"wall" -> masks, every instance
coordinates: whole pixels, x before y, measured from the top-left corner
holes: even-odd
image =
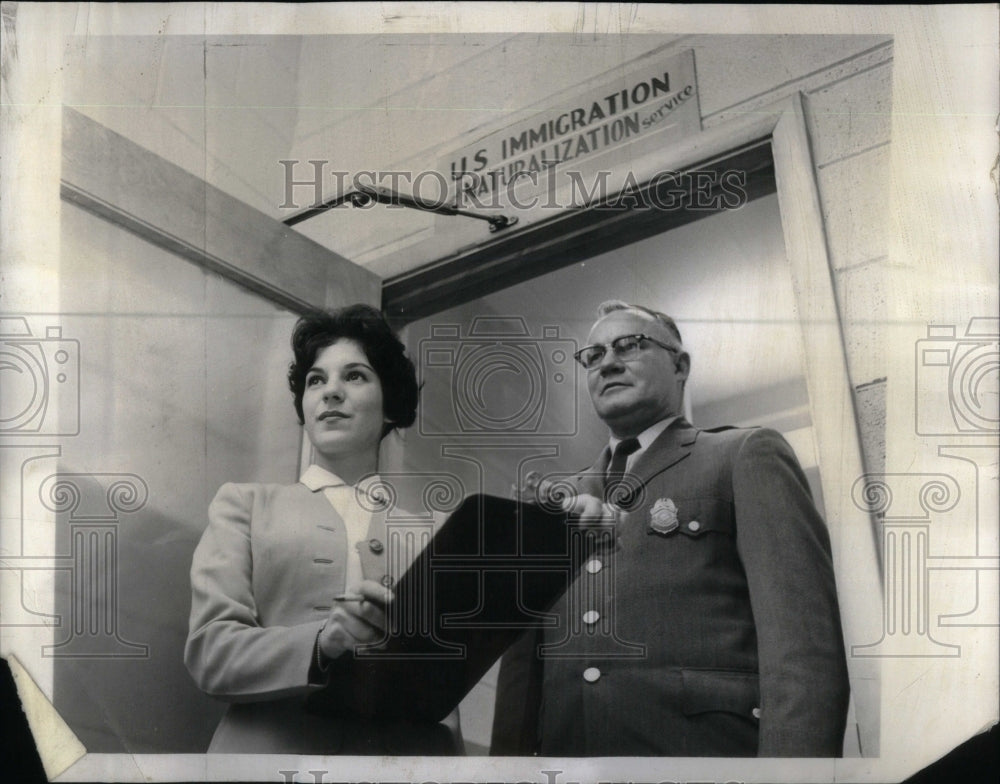
[[[222,709],[195,688],[181,661],[190,604],[187,576],[192,552],[206,523],[206,506],[224,481],[292,481],[297,475],[299,432],[284,376],[288,358],[288,339],[295,316],[68,203],[62,210],[58,317],[33,320],[61,324],[63,337],[79,344],[80,427],[78,436],[64,439],[61,456],[47,465],[47,473],[74,474],[82,497],[79,508],[56,514],[56,552],[67,553],[73,546],[68,533],[78,518],[98,515],[111,477],[124,475],[147,496],[139,508],[116,515],[117,569],[108,564],[117,584],[116,639],[91,640],[90,648],[80,647],[71,630],[81,619],[72,602],[83,600],[67,572],[56,583],[56,610],[62,621],[54,631],[54,643],[76,642],[55,650],[53,703],[90,752],[203,751]],[[37,475],[24,490],[30,501]],[[94,602],[83,605],[82,613],[95,613]]]
[[[709,128],[801,90],[805,96],[804,108],[813,156],[814,172],[820,194],[832,272],[838,303],[850,378],[855,389],[865,461],[869,470],[879,471],[885,463],[884,399],[887,370],[886,343],[878,328],[888,320],[886,280],[894,271],[889,259],[889,159],[891,138],[893,45],[889,39],[875,40],[863,48],[848,45],[827,69],[816,69],[817,60],[790,64],[787,57],[768,58],[761,52],[748,52],[740,47],[707,47],[699,69],[700,80],[711,79],[740,67],[743,78],[711,93],[711,81],[704,86],[708,96],[702,103],[704,127]]]

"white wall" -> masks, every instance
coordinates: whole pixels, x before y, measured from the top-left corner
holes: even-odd
[[[118,514],[115,527],[117,546],[117,614],[112,620],[122,640],[148,648],[134,658],[59,656],[53,659],[53,703],[90,752],[199,752],[205,748],[223,707],[198,692],[181,662],[191,600],[188,579],[192,551],[207,523],[206,508],[220,485],[228,481],[293,481],[297,475],[299,430],[285,376],[290,355],[289,337],[295,316],[70,204],[62,205],[60,273],[54,295],[60,312],[30,319],[39,329],[60,324],[63,338],[79,343],[80,434],[60,440],[63,454],[25,482],[26,509],[34,517],[40,482],[53,473],[78,474],[83,498],[77,511],[55,514],[53,552],[70,553],[70,527],[78,516],[109,514],[104,494],[116,475],[133,475],[131,482],[147,488],[148,498],[136,511]],[[55,583],[55,609],[61,620],[50,632],[56,644],[71,638],[71,626],[82,621],[73,606],[81,589],[66,578]],[[115,653],[103,643],[91,639],[89,653]],[[86,602],[84,612],[95,612],[96,602]]]

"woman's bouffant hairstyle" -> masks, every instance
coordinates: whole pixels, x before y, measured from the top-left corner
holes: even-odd
[[[405,352],[405,348],[380,311],[368,305],[356,304],[332,311],[316,311],[302,316],[294,327],[291,342],[295,360],[289,365],[288,378],[299,423],[304,425],[303,399],[306,377],[320,351],[341,339],[351,339],[358,343],[381,382],[384,414],[389,421],[383,429],[382,437],[395,428],[407,427],[413,424],[416,414],[418,390],[415,367]]]

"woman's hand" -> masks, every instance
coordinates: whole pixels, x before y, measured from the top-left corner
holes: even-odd
[[[383,637],[386,626],[385,608],[394,597],[392,591],[375,581],[364,580],[346,596],[335,600],[334,606],[318,638],[320,649],[324,656],[333,659],[348,651],[353,651],[357,645],[375,642]]]

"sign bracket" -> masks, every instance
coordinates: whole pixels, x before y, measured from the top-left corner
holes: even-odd
[[[284,224],[291,226],[346,203],[356,207],[364,207],[374,202],[401,206],[444,215],[469,217],[488,222],[491,233],[513,226],[518,222],[518,217],[499,214],[486,214],[455,208],[443,203],[425,201],[415,196],[398,192],[391,189],[358,184],[356,189],[305,209],[283,220]]]

